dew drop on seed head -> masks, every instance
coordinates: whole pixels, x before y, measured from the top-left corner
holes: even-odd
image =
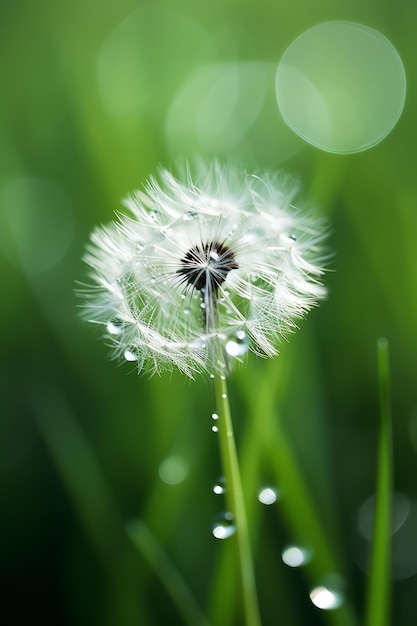
[[[118,335],[122,333],[122,327],[112,322],[109,322],[107,325],[107,331],[112,335]]]
[[[189,221],[193,220],[197,218],[198,214],[196,211],[189,210],[184,213],[183,218],[185,221]]]
[[[277,490],[270,487],[265,487],[260,490],[258,494],[258,499],[261,503],[266,505],[270,505],[276,502],[278,495]]]
[[[233,357],[242,356],[246,353],[249,347],[249,342],[248,338],[246,334],[243,330],[238,330],[233,337],[228,340],[226,344],[225,349],[228,355]]]
[[[225,479],[224,477],[220,477],[217,481],[215,485],[213,487],[213,493],[217,495],[221,495],[225,493],[226,489],[225,484]]]
[[[218,427],[217,425],[213,425],[211,429],[213,431],[211,432],[217,433],[218,431]]]
[[[304,565],[310,561],[311,557],[311,552],[308,550],[299,546],[292,545],[294,546],[287,546],[282,552],[282,559],[284,563],[290,567],[299,567]]]
[[[126,350],[124,353],[124,357],[126,361],[133,362],[138,360],[138,359],[137,355],[129,350]]]
[[[236,531],[236,527],[234,523],[233,516],[230,512],[225,512],[217,516],[214,521],[212,527],[212,532],[213,536],[217,539],[225,539],[233,535]]]
[[[211,417],[212,417],[213,420],[217,420],[219,419],[219,415],[217,413],[213,413]]]
[[[189,347],[192,349],[204,349],[206,346],[206,342],[205,338],[201,337],[196,337],[189,345]]]

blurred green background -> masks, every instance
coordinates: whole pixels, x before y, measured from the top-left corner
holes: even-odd
[[[174,579],[165,558],[176,564],[196,600],[218,626],[240,624],[227,544],[213,539],[210,524],[223,505],[212,489],[220,473],[216,438],[211,431],[212,393],[207,380],[185,381],[181,376],[137,377],[130,364],[116,367],[94,329],[79,322],[74,286],[86,276],[81,257],[92,226],[111,220],[123,196],[137,188],[161,164],[168,166],[196,155],[243,161],[249,169],[283,169],[301,176],[306,199],[328,215],[332,228],[330,247],[336,251],[328,277],[329,299],[309,316],[273,363],[251,357],[246,368],[238,369],[231,379],[231,394],[254,547],[263,624],[344,624],[340,611],[321,611],[310,602],[309,589],[322,583],[313,562],[325,562],[320,546],[303,544],[312,554],[312,568],[290,568],[280,559],[284,548],[309,536],[308,523],[284,512],[296,511],[301,491],[283,472],[283,440],[314,506],[321,531],[340,568],[344,597],[360,617],[363,612],[368,519],[364,502],[374,493],[378,420],[377,337],[388,337],[391,356],[396,504],[393,579],[393,623],[398,626],[414,624],[417,588],[417,413],[416,390],[417,307],[416,44],[417,5],[409,0],[364,2],[357,0],[210,1],[181,0],[152,2],[79,0],[0,0],[0,111],[1,413],[0,432],[2,613],[7,624],[30,624],[146,626],[187,623],[179,605],[190,609],[189,623],[197,623],[188,599],[168,588]],[[337,156],[318,151],[291,133],[280,118],[274,94],[274,75],[281,56],[296,36],[315,24],[334,19],[358,21],[382,32],[397,48],[407,72],[407,98],[403,115],[391,134],[379,146],[354,156]],[[265,382],[274,393],[272,414],[279,444],[267,447],[265,422],[247,408],[264,402],[255,396]],[[281,497],[270,507],[257,502],[257,492],[266,485],[277,489]],[[128,520],[143,520],[137,528],[139,551],[123,531]],[[257,382],[248,395],[248,380]],[[236,68],[241,80],[233,84]]]

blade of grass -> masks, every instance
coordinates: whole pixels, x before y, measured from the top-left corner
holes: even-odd
[[[114,559],[123,539],[123,523],[117,504],[102,473],[98,460],[64,397],[57,388],[49,388],[39,389],[33,403],[35,417],[39,430],[66,487],[79,518],[104,568],[110,572],[114,567]]]
[[[117,503],[108,486],[94,452],[65,399],[56,389],[47,388],[34,399],[34,412],[39,429],[66,486],[81,522],[107,574],[112,593],[116,595],[116,606],[111,608],[109,623],[132,625],[138,623],[137,600],[143,590],[138,588],[139,582],[132,578],[129,551],[125,548],[132,546],[126,539],[124,522]],[[144,524],[135,523],[126,530],[129,537],[150,563],[169,593],[184,619],[184,623],[190,626],[209,626],[208,621],[197,605],[188,587],[153,536]],[[139,608],[143,619],[143,602]]]
[[[377,346],[380,405],[380,421],[378,447],[377,476],[373,533],[366,605],[365,626],[387,626],[390,622],[390,599],[392,514],[392,490],[393,474],[390,385],[388,341],[384,338],[379,338]]]
[[[191,626],[210,626],[208,620],[196,602],[187,584],[171,560],[143,521],[139,520],[134,520],[126,526],[126,532],[139,552],[144,556],[159,578],[176,606],[186,625]]]
[[[279,512],[285,519],[289,529],[296,542],[314,552],[314,558],[304,567],[311,584],[315,586],[324,580],[340,575],[342,569],[340,556],[335,543],[329,535],[326,525],[322,520],[308,488],[308,482],[303,475],[291,442],[282,426],[277,407],[277,391],[278,387],[275,364],[270,362],[256,380],[256,372],[252,373],[252,384],[257,394],[247,392],[246,401],[253,429],[252,436],[263,451],[264,457],[276,479],[277,484],[283,496],[280,502]],[[336,609],[324,612],[326,620],[335,626],[355,626],[357,622],[355,611],[346,597],[343,603]]]
[[[40,432],[66,488],[80,523],[88,538],[105,575],[106,592],[100,601],[104,606],[105,618],[103,626],[117,623],[121,626],[133,626],[145,618],[145,603],[139,577],[138,561],[125,534],[122,513],[102,471],[99,460],[78,422],[72,408],[58,388],[39,385],[33,398],[34,415]]]

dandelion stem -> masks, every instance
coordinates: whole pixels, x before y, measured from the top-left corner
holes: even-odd
[[[230,539],[235,542],[237,553],[237,561],[241,586],[245,622],[245,626],[260,626],[260,620],[251,549],[241,480],[228,398],[226,381],[225,377],[216,374],[214,380],[214,386],[216,405],[218,416],[218,430],[222,463],[226,482],[226,501],[228,509],[233,516],[236,532]]]

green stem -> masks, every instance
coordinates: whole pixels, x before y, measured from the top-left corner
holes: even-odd
[[[244,500],[231,416],[228,398],[226,380],[224,376],[215,375],[214,382],[215,399],[218,417],[218,431],[222,463],[226,484],[226,502],[228,511],[232,514],[236,530],[235,534],[230,539],[235,542],[237,554],[237,561],[241,586],[245,621],[245,626],[261,626],[256,589],[253,563]]]
[[[374,517],[373,537],[370,562],[366,614],[365,622],[366,626],[387,626],[390,622],[390,608],[391,552],[392,520],[392,490],[393,476],[391,418],[390,383],[388,344],[387,339],[381,338],[378,342],[378,366],[380,393],[380,424],[378,448],[378,465]]]

